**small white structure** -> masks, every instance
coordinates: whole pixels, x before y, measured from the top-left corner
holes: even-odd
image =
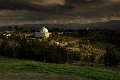
[[[88,28],[87,26],[86,30],[90,30],[89,26]]]
[[[47,39],[51,33],[49,33],[47,28],[43,27],[40,31],[41,32],[35,32],[35,37],[37,37]]]
[[[7,38],[12,36],[12,34],[6,33],[7,34],[2,34],[7,37]]]

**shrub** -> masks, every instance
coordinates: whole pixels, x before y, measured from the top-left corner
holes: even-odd
[[[101,49],[94,48],[94,47],[90,45],[86,45],[80,44],[79,49],[80,47],[80,52],[82,60],[82,61],[91,62],[98,62],[100,58],[103,54]]]
[[[67,50],[63,47],[62,47],[55,45],[48,45],[50,46],[46,47],[44,53],[45,51],[45,56],[46,62],[50,62],[51,64],[51,62],[58,63],[64,63],[68,61],[68,55]]]
[[[36,39],[34,40],[29,39],[29,40],[25,38],[24,38],[20,41],[19,45],[20,44],[18,47],[18,52],[17,50],[18,54],[17,52],[16,57],[20,58],[29,59],[41,61],[52,63],[64,63],[68,61],[68,54],[67,50],[63,47],[58,46],[53,44],[54,45],[49,44],[49,42],[45,41],[40,41]]]
[[[104,56],[104,62],[105,66],[108,66],[113,67],[111,66],[117,67],[118,66],[120,61],[120,57],[119,54],[116,53],[114,49],[110,48],[109,48],[107,49],[106,50],[106,54]]]
[[[13,49],[12,45],[8,44],[10,43],[6,41],[3,41],[0,46],[0,51],[1,55],[8,57],[13,57],[13,52],[14,54]]]
[[[28,42],[26,38],[21,38],[23,39],[19,39],[21,40],[17,43],[20,45],[18,45],[16,50],[17,50],[15,55],[16,55],[17,58],[20,58],[25,59],[26,57],[27,44]]]
[[[81,60],[81,56],[80,52],[73,52],[71,53],[72,55],[72,60],[79,61]]]

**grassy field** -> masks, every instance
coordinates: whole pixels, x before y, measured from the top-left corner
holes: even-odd
[[[120,80],[120,69],[113,68],[97,67],[82,66],[78,66],[67,64],[54,64],[44,63],[36,61],[30,60],[24,60],[14,59],[2,57],[0,55],[0,80]]]

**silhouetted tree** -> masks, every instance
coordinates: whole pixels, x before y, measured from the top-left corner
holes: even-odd
[[[116,54],[114,50],[112,48],[108,48],[107,50],[106,48],[106,54],[104,56],[104,64],[107,66],[111,66],[109,67],[115,66],[116,68],[119,64],[120,60],[119,58],[120,58],[118,54]]]

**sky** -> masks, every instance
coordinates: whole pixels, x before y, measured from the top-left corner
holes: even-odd
[[[69,7],[67,6],[72,7],[76,5],[83,6],[83,5],[87,7],[88,6],[89,8],[89,5],[93,5],[98,4],[96,5],[100,4],[98,5],[104,5],[105,6],[109,4],[111,5],[116,3],[120,3],[120,0],[0,0],[0,8],[4,8],[2,9],[6,8],[11,9],[35,9],[36,11],[36,9],[40,10],[40,7],[47,7],[45,8],[50,7],[54,8],[55,7],[57,8],[60,7],[66,6],[63,8]],[[59,6],[57,7],[55,6]]]
[[[119,18],[120,16],[120,0],[0,0],[0,21],[15,19],[18,20],[36,20],[51,20],[53,19],[55,23],[57,19],[62,20],[64,19],[64,18],[69,20],[71,19],[75,20],[82,17],[83,20],[83,18],[85,19],[109,17],[114,17]]]

